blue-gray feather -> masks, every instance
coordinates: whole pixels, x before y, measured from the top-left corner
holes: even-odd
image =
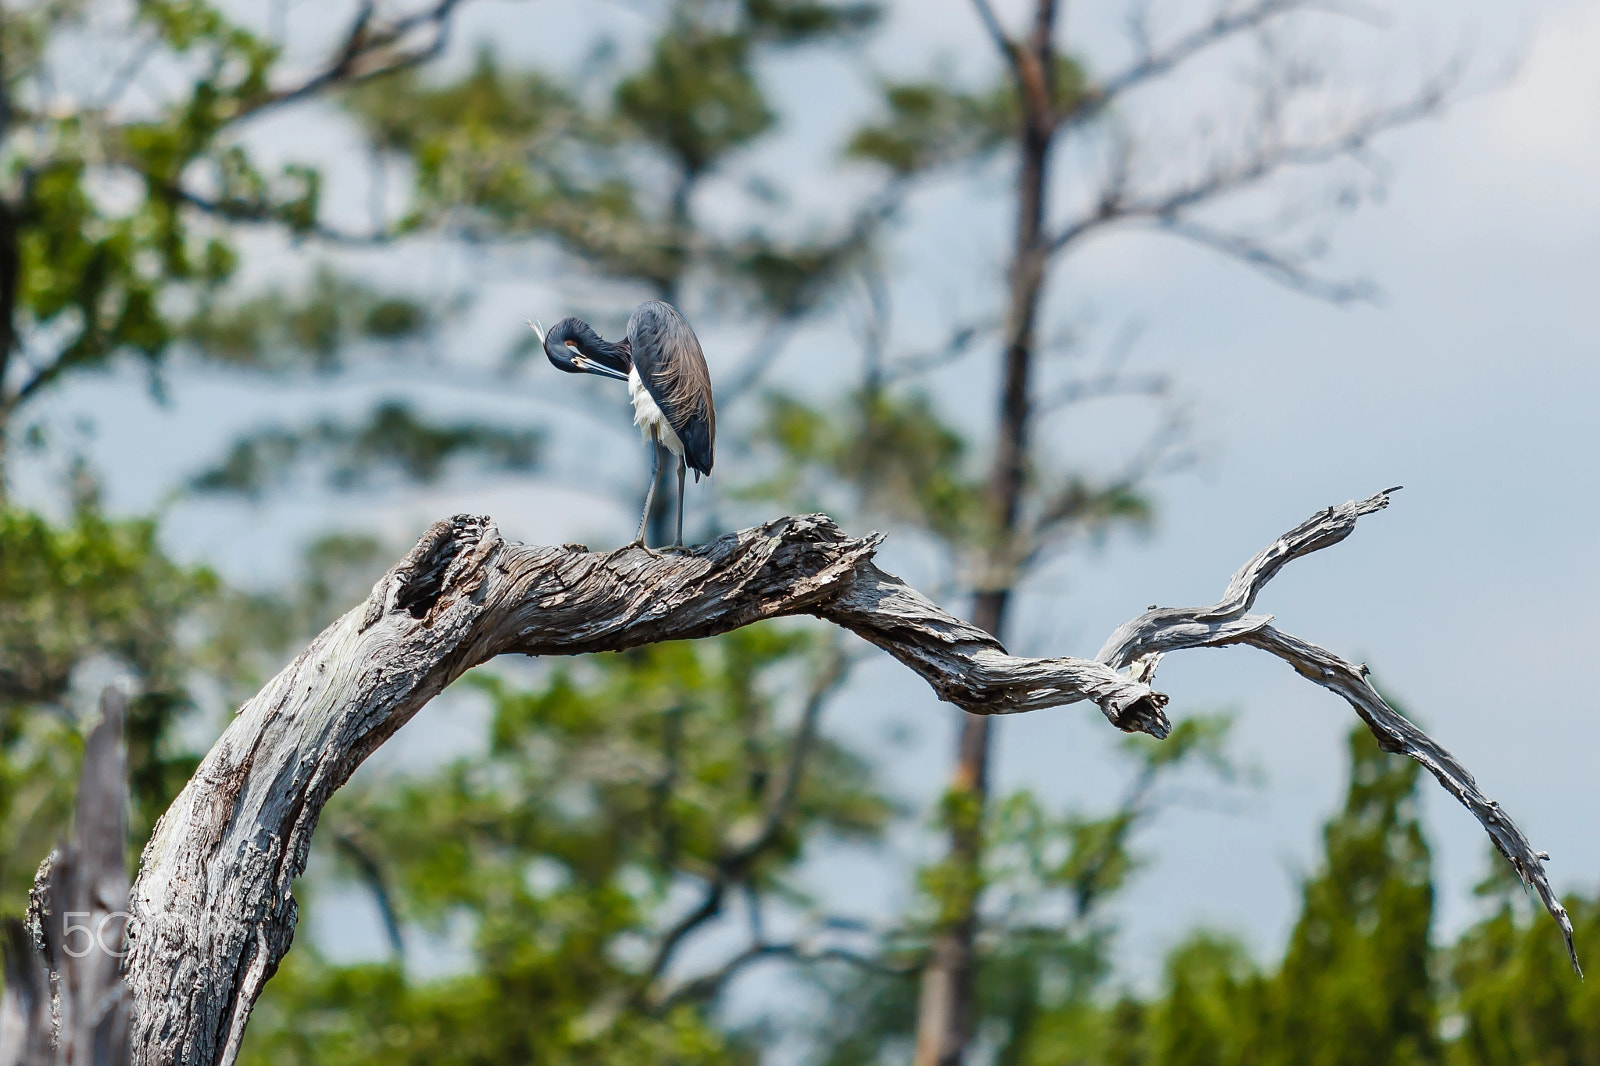
[[[715,418],[711,381],[701,345],[685,317],[665,301],[649,301],[640,305],[628,320],[627,335],[633,367],[638,371],[642,383],[684,445],[687,466],[700,474],[710,474],[713,465]]]

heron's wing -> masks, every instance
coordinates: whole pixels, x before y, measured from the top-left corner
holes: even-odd
[[[629,320],[628,331],[632,360],[646,389],[684,445],[687,465],[700,473],[710,474],[713,464],[715,416],[710,377],[700,343],[686,320],[671,306],[656,300],[641,305]]]

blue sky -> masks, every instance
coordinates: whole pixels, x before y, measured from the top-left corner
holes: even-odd
[[[1600,565],[1595,562],[1600,323],[1600,3],[1424,0],[1382,34],[1338,34],[1357,87],[1380,88],[1462,46],[1474,56],[1474,90],[1443,118],[1384,139],[1380,152],[1392,169],[1387,198],[1338,224],[1330,266],[1373,277],[1387,294],[1379,305],[1335,308],[1286,291],[1235,265],[1156,236],[1129,234],[1098,241],[1059,272],[1053,306],[1059,321],[1142,325],[1134,364],[1169,373],[1190,408],[1201,463],[1155,484],[1156,530],[1065,561],[1023,602],[1011,647],[1020,653],[1093,654],[1112,627],[1148,605],[1211,602],[1241,561],[1318,508],[1400,483],[1407,487],[1345,543],[1287,569],[1260,602],[1289,631],[1371,665],[1386,689],[1460,757],[1552,860],[1557,886],[1593,890],[1600,873],[1596,640],[1600,631]],[[1177,711],[1233,708],[1238,754],[1266,771],[1266,785],[1217,809],[1174,809],[1142,839],[1153,861],[1126,899],[1124,954],[1134,973],[1152,974],[1166,945],[1198,920],[1239,931],[1264,955],[1280,947],[1323,820],[1341,795],[1347,708],[1267,657],[1246,649],[1169,657],[1158,679]],[[398,543],[452,510],[492,513],[513,537],[544,541],[627,535],[627,509],[512,479],[444,486],[402,498],[297,494],[264,510],[188,499],[166,504],[168,543],[248,584],[287,573],[297,540],[331,525],[378,530]],[[93,420],[92,453],[109,475],[114,508],[146,512],[245,423],[365,399],[384,383],[262,391],[213,374],[178,375],[168,408],[147,403],[131,376],[92,380],[50,401],[55,423]],[[919,199],[892,259],[905,337],[939,325],[934,307],[985,300],[972,281],[1003,262],[1005,222],[999,177],[945,187]],[[894,785],[916,800],[936,793],[948,758],[953,713],[887,661],[870,666],[832,714],[831,727],[881,749]],[[1030,787],[1059,802],[1106,803],[1119,789],[1111,731],[1093,710],[1070,708],[1004,720],[996,768],[1001,787]],[[501,349],[526,312],[552,316],[583,284],[537,274],[528,261],[472,262],[424,254],[369,267],[405,285],[475,287],[483,303],[451,355],[470,361]],[[812,62],[786,60],[773,75],[779,98],[813,103],[753,164],[786,167],[833,139],[867,98],[863,87]],[[469,4],[458,51],[489,33],[560,63],[565,36],[603,16],[627,43],[633,4]],[[987,63],[962,0],[902,0],[874,61],[908,70],[942,52],[959,72]],[[1469,889],[1484,871],[1487,845],[1467,814],[1430,786],[1425,807],[1436,848],[1442,930],[1457,930],[1475,915]],[[473,716],[460,704],[427,711],[378,759],[401,760],[447,736],[471,744]],[[271,151],[337,151],[339,121],[326,115],[259,131]],[[1059,443],[1072,457],[1115,455],[1120,411],[1086,415]],[[785,367],[844,371],[837,340],[821,327],[800,337]],[[961,399],[991,372],[980,364],[936,382],[953,408],[980,423],[986,411]],[[803,203],[824,214],[857,179],[825,176],[800,183]],[[1074,7],[1068,32],[1114,51],[1113,23],[1096,24]],[[263,242],[267,270],[297,269],[309,252]],[[466,388],[430,397],[439,410],[476,410],[484,395]],[[733,337],[707,346],[714,374],[732,364]],[[334,182],[334,208],[354,211],[363,190]],[[912,727],[908,746],[884,748],[884,730],[896,721]],[[824,885],[862,860],[838,858],[816,868]],[[891,906],[903,886],[879,872],[880,906]],[[889,546],[887,561],[916,573],[919,558]],[[1489,75],[1514,56],[1518,68],[1497,88]],[[42,475],[23,479],[23,491],[43,496]],[[616,451],[624,480],[638,457]],[[515,413],[518,395],[490,400]]]

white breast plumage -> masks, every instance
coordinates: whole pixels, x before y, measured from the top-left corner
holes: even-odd
[[[630,397],[634,410],[634,424],[640,428],[643,439],[647,442],[657,440],[676,456],[683,456],[685,451],[683,443],[645,387],[636,368],[630,368],[628,380]]]

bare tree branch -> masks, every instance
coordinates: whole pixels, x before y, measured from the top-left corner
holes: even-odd
[[[1163,230],[1242,262],[1286,287],[1316,298],[1337,304],[1376,300],[1382,291],[1372,281],[1358,278],[1344,281],[1324,279],[1309,272],[1304,264],[1291,255],[1271,249],[1262,241],[1222,230],[1187,219],[1174,217],[1160,220],[1157,224]]]
[[[1097,114],[1130,90],[1168,74],[1206,50],[1290,13],[1315,8],[1311,0],[1259,0],[1234,9],[1230,4],[1222,4],[1211,19],[1161,48],[1153,44],[1141,10],[1130,22],[1129,29],[1139,53],[1129,66],[1103,80],[1088,93],[1074,110],[1062,118],[1074,122],[1081,122]]]
[[[841,962],[868,972],[902,978],[916,973],[921,966],[920,959],[897,965],[888,963],[876,956],[864,954],[836,946],[815,946],[805,940],[781,943],[756,942],[716,969],[680,984],[663,997],[656,1009],[661,1014],[682,1003],[708,1000],[719,994],[731,980],[755,963],[772,959],[781,959],[802,964],[825,962]]]
[[[1010,67],[1017,80],[1019,89],[1024,87],[1025,80],[1017,45],[1006,32],[989,0],[971,0],[976,13],[996,48]]]
[[[394,962],[398,965],[405,963],[404,941],[399,919],[388,888],[388,880],[381,865],[353,832],[340,830],[334,837],[335,846],[354,866],[362,882],[366,886],[379,910]]]
[[[621,650],[660,641],[711,636],[767,618],[810,614],[856,632],[923,676],[942,698],[977,714],[1009,713],[1093,700],[1119,729],[1166,735],[1165,697],[1148,686],[1160,655],[1182,648],[1250,644],[1282,658],[1315,682],[1344,694],[1385,745],[1419,760],[1476,815],[1527,883],[1535,886],[1571,944],[1571,925],[1545,879],[1541,856],[1447,752],[1384,704],[1355,666],[1271,627],[1269,616],[1248,614],[1261,589],[1287,562],[1344,540],[1360,517],[1387,506],[1387,493],[1320,512],[1261,551],[1235,575],[1221,601],[1205,608],[1153,610],[1118,628],[1096,659],[1013,657],[993,637],[944,611],[872,562],[879,536],[850,539],[822,515],[787,517],[722,537],[686,555],[665,556],[634,547],[603,553],[507,544],[488,518],[461,516],[436,523],[406,557],[377,583],[367,601],[333,624],[242,709],[156,827],[131,898],[133,944],[125,974],[137,1007],[133,1037],[135,1060],[150,1065],[232,1063],[252,1004],[290,945],[297,917],[291,882],[301,873],[320,809],[362,761],[460,673],[500,653],[547,655]]]
[[[646,988],[661,976],[688,935],[720,913],[728,891],[777,840],[796,800],[826,701],[841,688],[856,660],[837,643],[829,648],[826,661],[812,679],[783,774],[773,790],[762,825],[744,842],[730,845],[716,863],[716,869],[699,904],[666,931],[659,943],[646,972]]]
[[[885,382],[894,382],[932,372],[959,361],[972,351],[976,342],[986,334],[1000,325],[999,318],[991,315],[952,327],[944,344],[935,349],[903,355],[890,362],[883,370],[882,377]]]
[[[463,0],[437,0],[421,11],[386,22],[376,20],[376,0],[363,0],[334,55],[327,65],[292,85],[271,92],[236,116],[236,120],[255,116],[275,108],[314,96],[335,84],[352,84],[415,66],[439,55],[447,44],[451,15]]]
[[[1124,396],[1159,397],[1169,395],[1172,380],[1163,374],[1126,375],[1113,371],[1073,379],[1061,385],[1037,402],[1036,409],[1043,416],[1065,407],[1092,400]]]
[[[1147,221],[1169,226],[1188,219],[1184,212],[1254,187],[1283,170],[1315,167],[1342,158],[1357,157],[1381,134],[1438,112],[1460,72],[1454,66],[1426,84],[1413,98],[1394,105],[1377,109],[1322,137],[1301,141],[1278,141],[1259,145],[1242,159],[1219,164],[1196,180],[1163,191],[1130,195],[1126,187],[1131,178],[1109,182],[1093,211],[1059,228],[1049,246],[1053,254],[1087,235],[1112,224],[1129,221]]]
[[[1163,654],[1177,649],[1248,644],[1281,658],[1307,679],[1344,697],[1372,732],[1384,750],[1414,758],[1481,823],[1498,850],[1509,860],[1524,884],[1534,889],[1561,930],[1574,971],[1582,974],[1573,944],[1573,925],[1544,873],[1545,853],[1537,852],[1497,803],[1482,794],[1471,774],[1445,749],[1388,704],[1369,682],[1365,669],[1271,626],[1271,616],[1247,614],[1263,586],[1288,562],[1341,541],[1353,531],[1357,518],[1388,506],[1391,489],[1358,503],[1349,503],[1312,517],[1258,553],[1233,576],[1222,598],[1213,606],[1198,608],[1156,608],[1117,628],[1099,653],[1096,660],[1119,668],[1130,667],[1130,676],[1149,682]]]
[[[1423,83],[1408,99],[1367,110],[1315,135],[1286,136],[1276,120],[1283,106],[1272,85],[1262,90],[1264,115],[1256,141],[1237,154],[1220,156],[1197,178],[1164,188],[1137,189],[1133,173],[1131,145],[1118,141],[1094,205],[1076,218],[1058,227],[1048,241],[1051,255],[1104,228],[1127,223],[1151,225],[1235,259],[1296,291],[1335,303],[1375,299],[1380,291],[1368,281],[1323,278],[1310,269],[1309,256],[1273,246],[1270,241],[1196,218],[1196,211],[1235,195],[1253,190],[1285,171],[1311,169],[1345,158],[1370,165],[1369,148],[1378,136],[1439,112],[1459,84],[1464,70],[1458,57]],[[1263,0],[1231,14],[1224,12],[1210,25],[1235,31],[1291,11],[1315,8],[1304,0]],[[1191,54],[1207,34],[1198,30],[1178,46],[1132,69],[1125,77],[1141,71],[1151,77]]]

